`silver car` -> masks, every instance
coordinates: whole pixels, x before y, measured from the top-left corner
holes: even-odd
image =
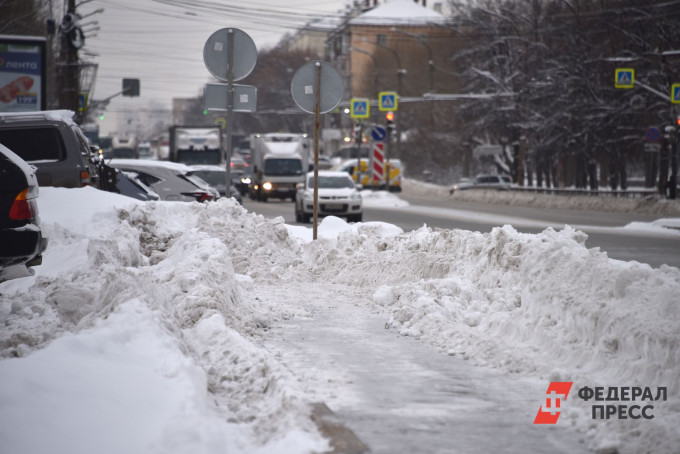
[[[361,222],[363,216],[362,197],[352,178],[348,173],[340,171],[318,171],[318,216],[332,215],[340,217],[346,217],[348,222]],[[309,222],[313,215],[314,203],[314,172],[306,174],[305,182],[298,184],[295,203],[296,222]]]
[[[112,159],[107,165],[129,174],[133,174],[145,185],[149,187],[159,196],[161,201],[196,201],[201,202],[214,200],[219,198],[219,192],[199,177],[191,174],[192,168],[184,164],[165,161],[126,159]]]
[[[225,197],[227,196],[232,197],[242,204],[242,197],[240,192],[235,186],[236,179],[240,179],[243,170],[230,170],[231,180],[232,179],[228,196],[227,194],[226,181],[227,176],[225,167],[214,165],[191,165],[192,170],[189,175],[194,175],[199,177],[218,190],[221,196]]]

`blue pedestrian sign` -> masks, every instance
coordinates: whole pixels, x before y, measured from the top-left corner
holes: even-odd
[[[350,116],[353,118],[369,118],[370,112],[370,104],[368,99],[360,98],[352,98],[351,103],[351,109]]]
[[[372,138],[376,141],[383,141],[386,137],[386,129],[381,126],[376,125],[372,128],[371,133]]]
[[[379,111],[398,111],[398,97],[396,92],[391,91],[389,92],[379,92]]]
[[[680,104],[680,83],[676,84],[673,84],[671,88],[671,102],[675,104]]]
[[[88,97],[87,93],[82,92],[78,92],[78,111],[81,112],[85,111],[87,108],[88,101]]]
[[[634,69],[630,68],[619,68],[615,70],[615,88],[634,88]]]

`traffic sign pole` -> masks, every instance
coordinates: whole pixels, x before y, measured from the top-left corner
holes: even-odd
[[[316,82],[315,105],[315,121],[314,144],[314,190],[313,213],[313,240],[317,240],[318,222],[318,154],[319,132],[320,103],[321,73],[322,71],[320,62],[315,62],[316,72]]]
[[[319,120],[320,114],[329,112],[336,108],[342,98],[344,88],[342,77],[338,71],[327,63],[319,60],[309,62],[297,70],[293,77],[291,85],[291,93],[296,105],[306,112],[314,113],[315,117],[314,150],[314,181],[313,240],[317,240],[318,198],[318,153],[319,131]]]
[[[226,163],[226,191],[227,197],[230,193],[231,183],[231,170],[232,148],[233,120],[233,95],[234,89],[233,85],[234,79],[233,65],[234,45],[234,34],[232,28],[228,32],[228,60],[227,83],[227,114],[226,137],[227,144]]]
[[[226,142],[226,185],[228,191],[231,186],[231,169],[234,97],[234,82],[244,78],[252,72],[257,60],[257,50],[251,37],[241,30],[234,28],[224,28],[213,33],[205,43],[203,53],[204,63],[211,74],[218,79],[227,82],[226,91],[226,114]],[[237,40],[239,45],[234,45]]]

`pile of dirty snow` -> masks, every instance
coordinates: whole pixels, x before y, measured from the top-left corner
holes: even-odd
[[[310,406],[294,371],[256,342],[273,324],[289,318],[313,318],[307,307],[291,302],[306,300],[303,293],[286,304],[243,297],[257,285],[286,282],[289,289],[297,282],[351,286],[372,297],[377,309],[386,312],[388,328],[428,343],[445,354],[461,356],[481,366],[547,381],[574,381],[574,392],[584,386],[633,386],[668,387],[668,401],[655,402],[654,420],[591,421],[590,404],[571,397],[563,420],[581,429],[593,449],[616,449],[619,453],[672,452],[680,445],[680,269],[611,260],[601,251],[584,247],[585,234],[570,228],[533,235],[519,233],[509,225],[486,233],[422,228],[409,234],[392,225],[376,222],[349,224],[335,217],[323,218],[317,241],[311,241],[311,228],[286,225],[281,217],[269,221],[228,199],[211,203],[139,202],[90,188],[74,189],[41,188],[40,203],[43,231],[51,242],[34,276],[0,284],[0,380],[4,385],[0,391],[0,439],[10,452],[149,452],[322,452],[329,447],[309,419]]]

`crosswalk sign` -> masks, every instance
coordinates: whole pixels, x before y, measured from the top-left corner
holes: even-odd
[[[389,92],[379,92],[379,111],[398,111],[398,97],[396,92],[391,91]]]
[[[82,112],[86,110],[88,106],[88,94],[84,92],[79,92],[78,95],[78,112]]]
[[[368,99],[360,98],[352,98],[351,103],[351,109],[350,116],[353,118],[369,118],[370,112],[370,104]]]
[[[615,88],[634,88],[634,69],[630,68],[619,68],[615,70]]]
[[[676,83],[678,84],[673,84],[671,88],[671,102],[675,104],[680,104],[680,83]]]

